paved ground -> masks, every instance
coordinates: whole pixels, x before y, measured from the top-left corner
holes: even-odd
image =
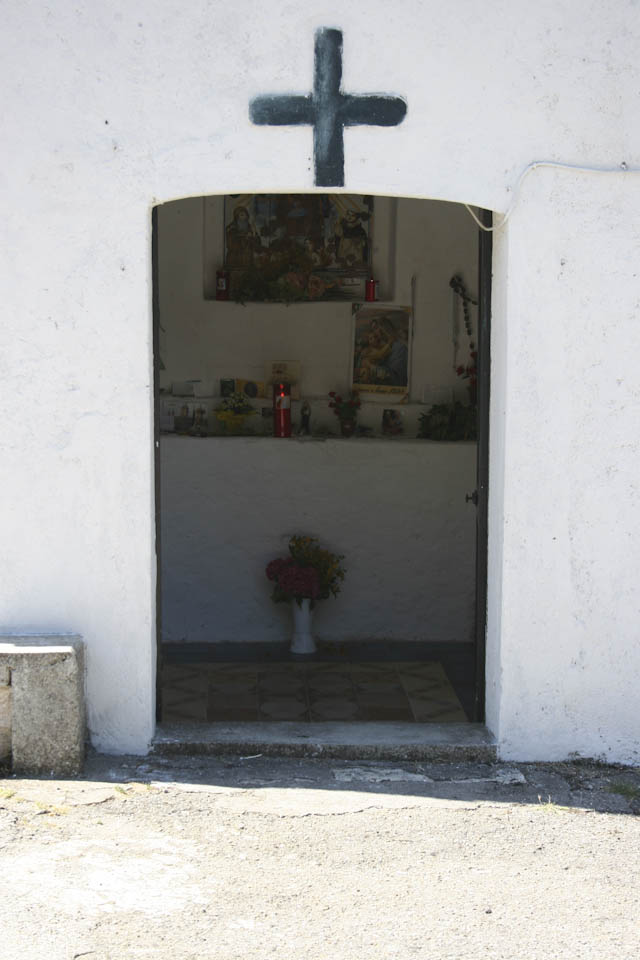
[[[525,960],[636,960],[640,953],[640,771],[583,765],[386,763],[255,758],[93,758],[82,781],[0,779],[0,960],[255,960],[272,957],[281,960],[404,960],[408,958]]]

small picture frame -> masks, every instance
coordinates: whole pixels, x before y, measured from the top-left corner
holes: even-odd
[[[353,341],[352,388],[363,394],[377,394],[389,402],[405,402],[409,391],[412,309],[408,306],[375,303],[358,305],[353,307]]]
[[[402,416],[398,409],[389,408],[383,410],[382,417],[382,433],[386,436],[394,436],[401,435],[404,429],[403,425]]]
[[[231,396],[236,390],[236,382],[234,378],[222,378],[220,381],[220,397],[226,397]]]

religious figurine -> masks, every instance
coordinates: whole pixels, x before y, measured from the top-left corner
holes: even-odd
[[[252,266],[254,252],[259,248],[260,242],[248,208],[244,205],[237,205],[233,211],[233,218],[226,228],[226,243],[227,247],[225,261],[226,267],[245,268]]]
[[[302,404],[300,410],[300,424],[298,430],[298,435],[311,435],[310,425],[311,407],[306,399]]]
[[[206,410],[200,406],[195,411],[193,424],[189,431],[190,435],[203,437],[208,435],[208,429],[207,420],[205,416]]]

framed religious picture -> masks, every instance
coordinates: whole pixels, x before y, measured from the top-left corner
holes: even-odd
[[[373,304],[354,305],[352,388],[364,393],[384,394],[386,399],[407,400],[409,387],[411,327],[411,307],[377,303]]]
[[[341,194],[239,194],[224,197],[224,265],[230,276],[230,292],[232,299],[243,301],[297,301],[364,300],[365,283],[370,271],[373,216],[373,197]]]

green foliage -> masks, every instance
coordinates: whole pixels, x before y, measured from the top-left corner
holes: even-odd
[[[310,599],[311,610],[319,600],[339,594],[345,571],[341,565],[342,557],[320,547],[316,538],[305,536],[291,536],[289,543],[289,556],[276,558],[268,564],[265,571],[268,578],[274,585],[271,599],[275,602],[289,602],[293,600],[300,603],[302,599]]]
[[[633,800],[640,799],[640,788],[639,786],[622,781],[615,781],[607,786],[608,792],[617,794],[624,797],[629,800]]]
[[[289,543],[289,551],[294,563],[300,566],[310,566],[315,568],[318,574],[320,582],[320,593],[318,599],[327,599],[330,595],[337,596],[340,591],[345,572],[340,562],[344,557],[333,553],[320,547],[316,538],[305,536],[291,536]]]
[[[440,404],[434,404],[428,412],[421,415],[418,436],[421,438],[439,441],[446,441],[477,440],[477,409],[475,405],[464,405],[458,401],[452,403]]]

